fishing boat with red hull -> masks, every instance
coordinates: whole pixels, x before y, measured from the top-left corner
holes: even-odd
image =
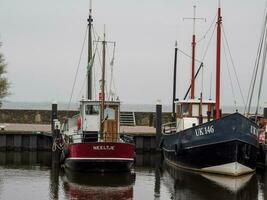
[[[218,8],[217,21],[217,38],[216,81],[216,101],[210,100],[203,100],[201,91],[199,100],[195,98],[194,89],[194,82],[196,76],[194,72],[195,52],[195,35],[193,35],[193,44],[192,63],[191,96],[188,100],[175,100],[175,88],[173,98],[173,122],[163,125],[163,134],[161,146],[163,150],[166,162],[179,167],[197,171],[237,176],[255,171],[257,162],[257,157],[259,145],[258,134],[258,125],[245,116],[237,112],[224,117],[221,116],[220,103],[220,71],[221,25],[222,21],[221,12],[221,8]],[[176,72],[176,58],[175,60],[175,74]],[[175,77],[174,75],[174,89],[175,87]],[[194,15],[194,20],[197,19]],[[177,55],[177,46],[176,53]]]
[[[107,94],[106,83],[108,82],[106,79],[106,54],[107,44],[113,44],[115,49],[115,42],[107,42],[105,32],[102,41],[97,40],[97,41],[93,43],[92,38],[92,11],[90,7],[90,12],[88,20],[88,50],[87,83],[87,99],[82,99],[80,102],[79,114],[67,119],[63,126],[61,133],[62,133],[66,146],[62,154],[62,158],[65,167],[77,171],[111,172],[114,171],[129,171],[133,165],[135,154],[135,147],[130,137],[120,137],[120,102],[117,97],[114,97],[114,92],[110,90],[110,94]],[[102,66],[99,97],[93,97],[92,92],[93,87],[92,78],[92,68],[94,64],[94,60],[98,47],[98,43],[102,43],[102,56],[103,58],[101,64]],[[112,69],[114,62],[114,56],[110,65]],[[94,53],[93,51],[93,45],[95,45]]]
[[[132,144],[113,142],[99,142],[95,143],[91,142],[89,143],[79,143],[75,144],[75,143],[69,145],[68,149],[69,151],[69,155],[66,159],[65,164],[67,168],[74,169],[80,171],[86,170],[87,171],[111,172],[122,171],[127,171],[130,169],[133,162],[134,155],[128,152],[134,152],[134,147]]]

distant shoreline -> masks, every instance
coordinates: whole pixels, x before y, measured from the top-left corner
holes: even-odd
[[[24,110],[51,110],[51,102],[19,102],[7,101],[3,101],[3,105],[2,105],[1,109]],[[121,111],[124,112],[155,112],[155,105],[151,104],[130,104],[122,103],[121,106]],[[62,102],[58,102],[58,110],[66,110],[77,111],[79,107],[79,103],[71,103],[68,107],[68,103]],[[223,113],[231,113],[236,112],[236,110],[234,106],[222,106],[222,109]],[[170,112],[173,110],[172,109],[171,105],[163,105],[163,112]],[[244,111],[244,107],[237,107],[238,112],[243,113]],[[251,111],[251,112],[255,112],[255,107],[253,107]],[[258,113],[263,113],[263,108],[260,108],[260,112]]]

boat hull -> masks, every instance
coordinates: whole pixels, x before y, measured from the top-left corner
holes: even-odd
[[[168,163],[180,167],[198,171],[222,174],[234,176],[237,176],[255,171],[256,167],[258,149],[257,128],[256,124],[239,114],[235,113],[227,117],[216,120],[182,131],[182,132],[170,135],[164,135],[164,140],[163,145],[164,155]]]
[[[90,143],[81,143],[71,144],[68,146],[68,150],[67,155],[64,162],[64,166],[69,169],[77,171],[104,172],[108,172],[129,171],[133,165],[135,153],[134,152],[134,145],[129,143],[122,143],[100,142],[94,142]]]

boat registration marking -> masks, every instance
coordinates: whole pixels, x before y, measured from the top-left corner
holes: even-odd
[[[99,145],[97,146],[93,146],[93,150],[99,151],[106,150],[113,150],[111,151],[115,150],[115,146],[105,145]]]
[[[205,135],[212,134],[214,133],[214,126],[212,125],[208,126],[207,126],[195,129],[195,134],[197,137]]]
[[[258,136],[258,129],[256,127],[252,126],[250,128],[250,133],[256,136]]]

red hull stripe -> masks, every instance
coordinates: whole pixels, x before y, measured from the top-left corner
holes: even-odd
[[[74,157],[72,158],[68,158],[66,159],[73,160],[127,160],[132,161],[135,159],[131,158],[88,158],[78,157]]]

